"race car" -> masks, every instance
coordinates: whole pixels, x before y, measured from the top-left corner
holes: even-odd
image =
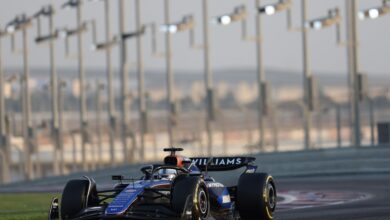
[[[91,178],[70,180],[65,186],[63,191],[60,206],[57,198],[53,199],[49,213],[49,220],[56,220],[125,219],[174,219],[187,220],[191,219],[202,220],[212,219],[217,220],[253,220],[257,219],[271,220],[276,207],[276,192],[275,183],[272,177],[265,173],[256,173],[257,168],[254,164],[255,158],[251,157],[205,157],[189,158],[177,155],[176,152],[184,150],[181,148],[167,148],[163,150],[170,153],[164,159],[163,163],[141,167],[142,177],[136,180],[119,175],[111,178],[119,182],[109,189],[98,190],[95,181]],[[237,185],[231,186],[226,186],[212,178],[209,172],[216,171],[228,171],[240,168],[245,168],[244,172],[239,176]]]

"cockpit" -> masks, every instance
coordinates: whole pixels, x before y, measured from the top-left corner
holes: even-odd
[[[155,178],[159,179],[168,180],[173,180],[178,174],[178,170],[173,169],[169,169],[169,168],[167,169],[160,169],[156,174]]]
[[[158,179],[173,180],[177,176],[182,173],[200,174],[201,172],[189,158],[181,156],[174,154],[178,151],[182,151],[182,148],[168,148],[163,151],[169,151],[170,155],[166,156],[164,159],[163,164],[159,165],[152,165],[141,168],[141,170],[144,174],[143,179]]]

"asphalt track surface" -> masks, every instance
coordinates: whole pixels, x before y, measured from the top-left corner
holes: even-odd
[[[316,197],[302,201],[297,200],[293,201],[289,204],[281,204],[275,214],[275,219],[280,220],[350,220],[390,220],[390,174],[378,174],[376,175],[359,175],[318,177],[296,178],[286,178],[276,179],[279,192],[306,192],[310,195],[317,194],[321,195],[326,194],[336,197],[341,200],[334,202],[316,202]]]

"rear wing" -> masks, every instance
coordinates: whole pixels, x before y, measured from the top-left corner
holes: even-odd
[[[250,168],[254,168],[256,169],[254,165],[253,167],[253,162],[255,161],[255,157],[211,157],[213,158],[205,157],[193,157],[195,158],[190,158],[193,164],[197,167],[202,171],[206,171],[206,167],[207,167],[207,171],[226,171],[238,169],[244,167]],[[207,166],[208,161],[210,161],[209,165]]]

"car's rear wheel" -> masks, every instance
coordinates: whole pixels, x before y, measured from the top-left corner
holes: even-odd
[[[171,200],[172,207],[177,213],[182,214],[187,207],[186,206],[190,202],[192,203],[192,207],[191,211],[192,219],[204,219],[208,217],[210,208],[209,198],[205,183],[200,177],[194,177],[184,175],[177,177],[172,185]],[[193,201],[187,201],[188,197]]]
[[[96,187],[94,186],[89,187],[91,183],[87,180],[70,180],[66,185],[64,189],[62,194],[61,205],[61,217],[63,220],[70,219],[77,215],[81,210],[85,208],[94,201],[95,196],[88,193],[89,189],[92,192],[97,192],[91,188]]]
[[[241,175],[237,188],[237,206],[241,219],[246,220],[269,220],[273,219],[273,213],[276,207],[276,191],[275,184],[273,178],[269,175],[265,173],[253,173],[249,174],[245,174]]]

